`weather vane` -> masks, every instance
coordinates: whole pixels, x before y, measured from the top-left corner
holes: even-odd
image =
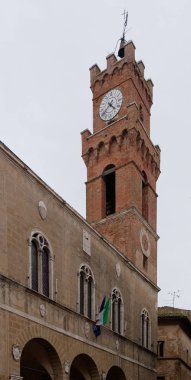
[[[124,18],[124,22],[123,33],[122,39],[124,40],[125,39],[125,35],[127,31],[126,31],[128,20],[128,11],[127,13],[125,9],[123,13],[124,14],[122,14]]]
[[[124,56],[124,49],[125,41],[125,37],[127,30],[128,16],[128,12],[126,12],[125,9],[122,15],[124,17],[123,34],[121,39],[120,37],[120,46],[118,52],[118,56],[121,58],[125,57]]]

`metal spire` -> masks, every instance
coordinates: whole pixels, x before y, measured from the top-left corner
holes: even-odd
[[[122,38],[120,39],[121,41],[118,53],[118,55],[121,59],[122,58],[124,57],[124,49],[125,41],[125,37],[127,30],[128,16],[128,12],[126,12],[125,9],[122,15],[124,18],[123,33]]]

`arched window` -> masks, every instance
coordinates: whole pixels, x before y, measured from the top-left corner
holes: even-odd
[[[83,270],[81,270],[80,273],[80,314],[84,315],[84,296],[85,280],[85,274]]]
[[[105,186],[105,216],[111,215],[111,214],[115,213],[116,209],[116,205],[115,204],[116,202],[115,197],[116,199],[115,192],[115,166],[113,165],[108,165],[105,169],[103,173],[103,177]]]
[[[86,265],[82,265],[79,272],[79,310],[80,314],[81,314],[88,317],[88,318],[93,319],[94,317],[94,292],[95,286],[91,269]]]
[[[142,345],[147,348],[149,348],[150,344],[150,321],[148,311],[144,309],[141,314],[141,335]]]
[[[31,278],[31,286],[33,290],[38,291],[38,252],[37,245],[35,241],[32,241],[31,244]]]
[[[124,320],[123,313],[123,304],[121,295],[120,291],[116,288],[114,288],[112,292],[112,305],[111,309],[112,315],[112,330],[120,334],[123,334],[123,318]]]
[[[52,289],[52,285],[50,277],[50,272],[52,272],[51,257],[50,249],[49,244],[46,238],[41,234],[41,233],[37,232],[32,234],[30,245],[30,250],[31,274],[30,279],[31,277],[30,285],[32,289],[48,297],[50,296],[50,286]],[[52,290],[51,293],[52,296]]]
[[[49,253],[46,247],[42,251],[42,293],[47,296],[49,296]]]
[[[147,177],[145,172],[143,170],[142,175],[142,215],[148,222],[148,182]]]

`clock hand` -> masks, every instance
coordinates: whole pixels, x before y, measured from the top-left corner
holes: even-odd
[[[110,103],[108,103],[110,107],[112,107],[115,111],[115,108],[112,103],[111,101]]]
[[[108,105],[104,111],[103,111],[102,115],[104,115],[107,111],[110,106],[109,102]]]
[[[112,103],[113,102],[113,98],[111,102],[108,102],[108,104],[106,108],[102,113],[102,116],[104,116],[108,109],[108,108],[112,107],[115,111],[116,107],[114,107]]]

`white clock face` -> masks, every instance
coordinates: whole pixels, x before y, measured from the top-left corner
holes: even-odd
[[[107,121],[113,119],[119,111],[121,107],[123,98],[122,95],[121,91],[117,89],[115,89],[110,91],[103,97],[99,110],[99,114],[102,120]]]

